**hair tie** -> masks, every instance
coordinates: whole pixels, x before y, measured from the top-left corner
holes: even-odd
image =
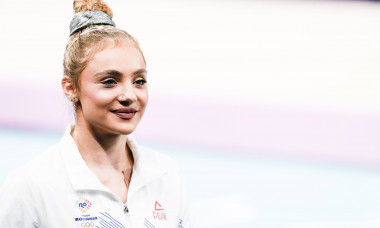
[[[115,27],[115,23],[113,22],[111,17],[107,14],[101,11],[84,11],[74,14],[73,18],[70,23],[70,36],[77,32],[78,31],[87,27],[91,25],[110,25]]]

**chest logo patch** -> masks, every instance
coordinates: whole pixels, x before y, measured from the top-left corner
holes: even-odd
[[[156,220],[167,220],[166,214],[164,209],[161,204],[156,201],[155,200],[155,204],[153,214],[153,218]]]
[[[83,196],[80,196],[76,202],[76,206],[82,213],[86,213],[90,208],[92,204],[91,203],[88,199]]]

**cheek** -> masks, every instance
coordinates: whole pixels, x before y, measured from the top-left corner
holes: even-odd
[[[82,98],[81,103],[82,101],[82,108],[84,109],[88,108],[91,109],[104,108],[108,106],[113,99],[113,95],[109,93],[107,93],[100,91],[93,90],[91,91],[84,91],[81,97]]]
[[[142,107],[145,108],[146,104],[147,106],[148,101],[148,97],[149,97],[147,89],[146,90],[140,91],[138,95],[138,98],[140,102]]]

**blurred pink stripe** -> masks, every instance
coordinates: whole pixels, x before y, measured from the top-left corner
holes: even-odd
[[[314,159],[341,162],[345,162],[376,167],[380,166],[380,116],[372,115],[356,115],[348,113],[320,112],[276,106],[277,107],[249,104],[237,104],[227,101],[196,100],[183,98],[178,94],[167,96],[156,94],[151,94],[147,111],[135,134],[142,141],[150,141],[165,144],[180,144],[184,146],[193,147],[203,146],[224,151],[246,152],[258,155],[268,155],[308,159]],[[2,83],[0,87],[0,127],[28,129],[42,129],[58,131],[62,131],[72,118],[73,114],[70,110],[70,104],[65,99],[59,85],[42,87],[28,86],[18,87],[6,86]]]

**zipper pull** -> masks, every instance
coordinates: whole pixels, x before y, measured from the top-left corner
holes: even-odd
[[[124,205],[124,213],[129,213],[129,209],[128,209],[127,205]]]

